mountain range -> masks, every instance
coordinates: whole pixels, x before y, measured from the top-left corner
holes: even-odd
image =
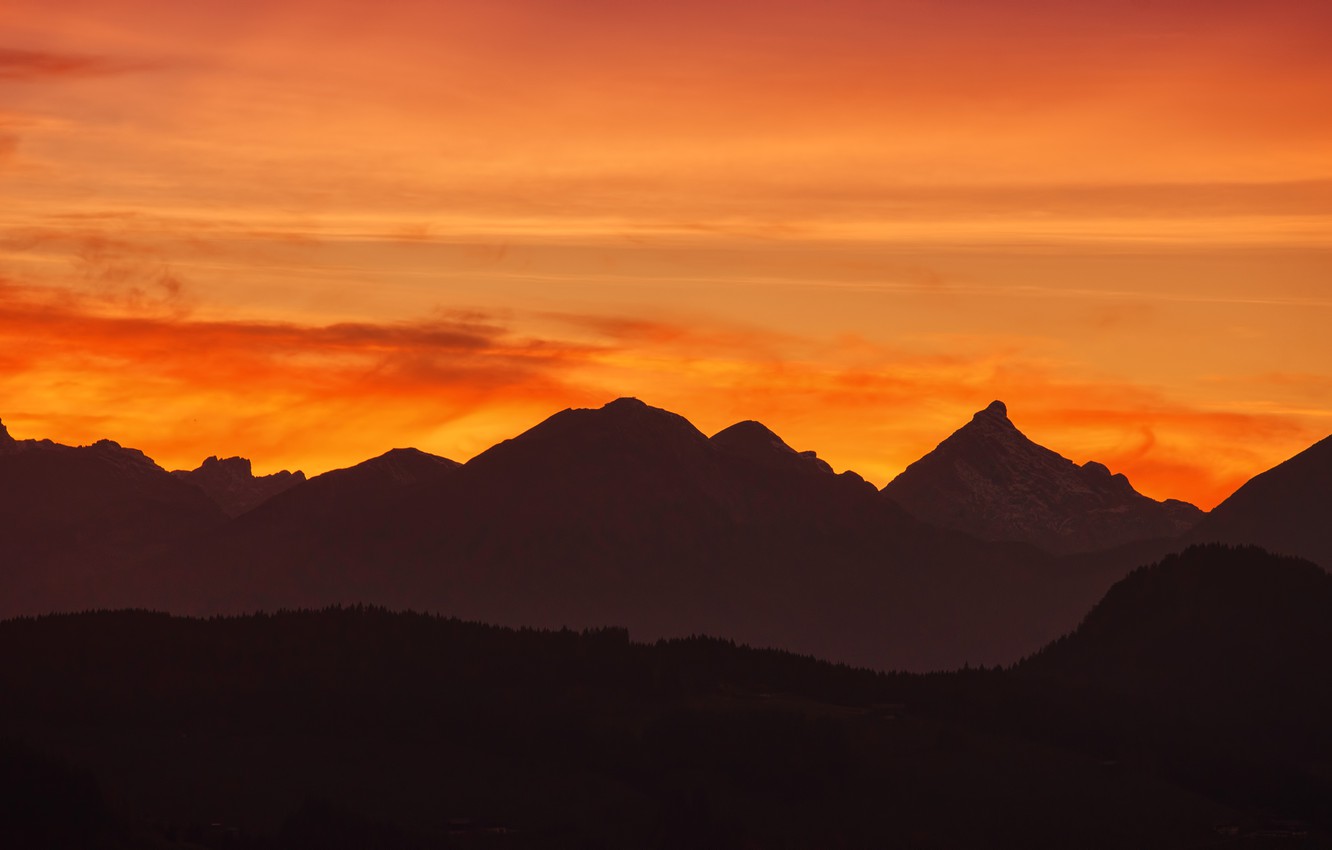
[[[741,422],[709,437],[679,416],[626,397],[598,409],[564,411],[462,464],[411,449],[397,449],[355,466],[306,479],[298,472],[255,478],[246,460],[209,458],[197,471],[169,473],[138,452],[107,441],[80,448],[13,438],[0,427],[1,616],[126,605],[202,615],[362,602],[442,612],[501,624],[531,626],[626,626],[639,639],[707,632],[881,668],[924,669],[1013,662],[1073,628],[1108,587],[1144,560],[1203,539],[1254,542],[1327,564],[1332,444],[1326,441],[1249,483],[1209,515],[1184,502],[1150,500],[1098,463],[1077,464],[1026,439],[996,401],[880,491],[851,471],[837,474],[812,452],[797,452],[760,422]]]

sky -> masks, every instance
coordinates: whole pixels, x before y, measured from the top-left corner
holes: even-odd
[[[14,436],[82,444],[106,437],[142,449],[167,468],[194,468],[207,455],[246,455],[260,473],[286,468],[319,473],[407,444],[461,461],[567,407],[595,406],[628,394],[684,415],[709,434],[742,419],[760,419],[791,443],[882,485],[996,398],[1028,436],[1076,461],[1101,460],[1154,498],[1177,497],[1210,508],[1248,478],[1332,433],[1332,6],[1321,0],[1104,0],[892,0],[611,2],[607,0],[195,0],[7,0],[0,8],[0,418]]]

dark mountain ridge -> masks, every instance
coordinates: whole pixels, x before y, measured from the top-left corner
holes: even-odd
[[[63,478],[48,476],[44,497],[23,502],[39,521],[15,526],[7,545],[20,561],[4,575],[11,588],[0,613],[27,613],[83,607],[152,607],[181,613],[212,614],[366,602],[397,608],[422,608],[508,625],[596,627],[613,623],[628,626],[639,639],[707,632],[887,669],[932,669],[1011,662],[1073,627],[1098,597],[1132,567],[1180,545],[1175,537],[1133,539],[1112,549],[1054,557],[1028,543],[993,542],[923,521],[850,471],[839,475],[811,452],[797,452],[759,422],[740,422],[709,438],[682,417],[631,398],[596,409],[563,411],[462,465],[411,449],[396,449],[370,461],[300,482],[229,521],[205,504],[202,516],[158,523],[156,537],[123,545],[109,536],[47,532],[65,522]],[[1163,523],[1175,507],[1146,499],[1096,463],[1079,467],[1023,437],[994,404],[921,463],[955,455],[987,485],[970,491],[998,514],[1040,496],[1044,518],[1070,516],[1139,534],[1151,524],[1129,522],[1141,509]],[[163,487],[154,508],[161,517],[199,503],[200,491],[176,480],[139,453],[107,443],[79,450],[0,438],[0,461],[13,465],[39,445],[103,459],[104,474],[125,477],[116,487]],[[45,546],[62,553],[44,561],[28,551]],[[85,486],[73,499],[102,499]]]
[[[203,614],[360,602],[438,611],[506,625],[593,627],[616,623],[643,639],[705,632],[882,667],[924,669],[1013,660],[1070,627],[1117,575],[1060,571],[1049,557],[1028,546],[986,543],[916,521],[853,473],[837,474],[811,454],[796,452],[758,423],[740,423],[709,439],[683,418],[632,399],[622,399],[595,410],[566,410],[441,475],[365,497],[364,487],[331,487],[337,475],[321,476],[281,494],[210,536],[205,545],[182,545],[117,585],[133,590],[113,603]]]
[[[14,440],[0,424],[0,581],[0,598],[6,611],[76,609],[104,602],[95,589],[106,574],[227,522],[220,508],[201,491],[173,477],[140,452],[105,439],[89,446],[71,447],[44,440]]]

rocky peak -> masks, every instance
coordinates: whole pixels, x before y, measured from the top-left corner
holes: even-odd
[[[195,472],[199,474],[203,474],[241,478],[249,478],[253,477],[251,460],[241,457],[232,457],[223,459],[216,456],[210,456],[204,460],[199,468]]]
[[[956,433],[969,435],[975,437],[1000,440],[1025,439],[1008,417],[1008,410],[1004,402],[996,400],[973,415],[971,421]]]
[[[102,439],[89,446],[75,450],[92,453],[104,462],[124,473],[137,474],[156,474],[166,472],[141,450],[125,447],[113,440]]]
[[[1033,543],[1054,552],[1090,551],[1142,539],[1180,535],[1198,521],[1202,513],[1192,506],[1164,505],[1136,492],[1123,474],[1113,474],[1105,465],[1093,461],[1080,465],[1028,439],[1009,419],[1006,404],[995,400],[926,456],[916,461],[884,489],[885,495],[923,520],[992,540],[1015,540]]]
[[[979,420],[984,421],[995,421],[1012,425],[1008,418],[1008,410],[1006,404],[1000,400],[994,400],[987,407],[973,415],[973,421]]]
[[[0,422],[0,455],[16,453],[20,448],[19,442],[13,439],[2,422]]]
[[[221,458],[210,455],[195,471],[175,470],[172,474],[202,490],[229,515],[234,517],[246,512],[264,501],[304,481],[304,472],[290,472],[285,470],[266,476],[253,476],[251,460],[240,457]]]

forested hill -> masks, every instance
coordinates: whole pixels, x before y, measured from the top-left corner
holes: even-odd
[[[1135,699],[1089,692],[1061,677],[982,669],[924,676],[876,673],[703,637],[639,645],[617,628],[584,632],[505,629],[431,616],[359,607],[203,620],[132,611],[64,615],[0,622],[0,741],[0,845],[30,847],[225,848],[649,847],[1182,847],[1216,840],[1218,827],[1256,835],[1279,813],[1303,819],[1315,842],[1325,822],[1305,765],[1231,759],[1235,738],[1214,742],[1156,722]],[[1221,790],[1205,780],[1212,774],[1241,778]]]

